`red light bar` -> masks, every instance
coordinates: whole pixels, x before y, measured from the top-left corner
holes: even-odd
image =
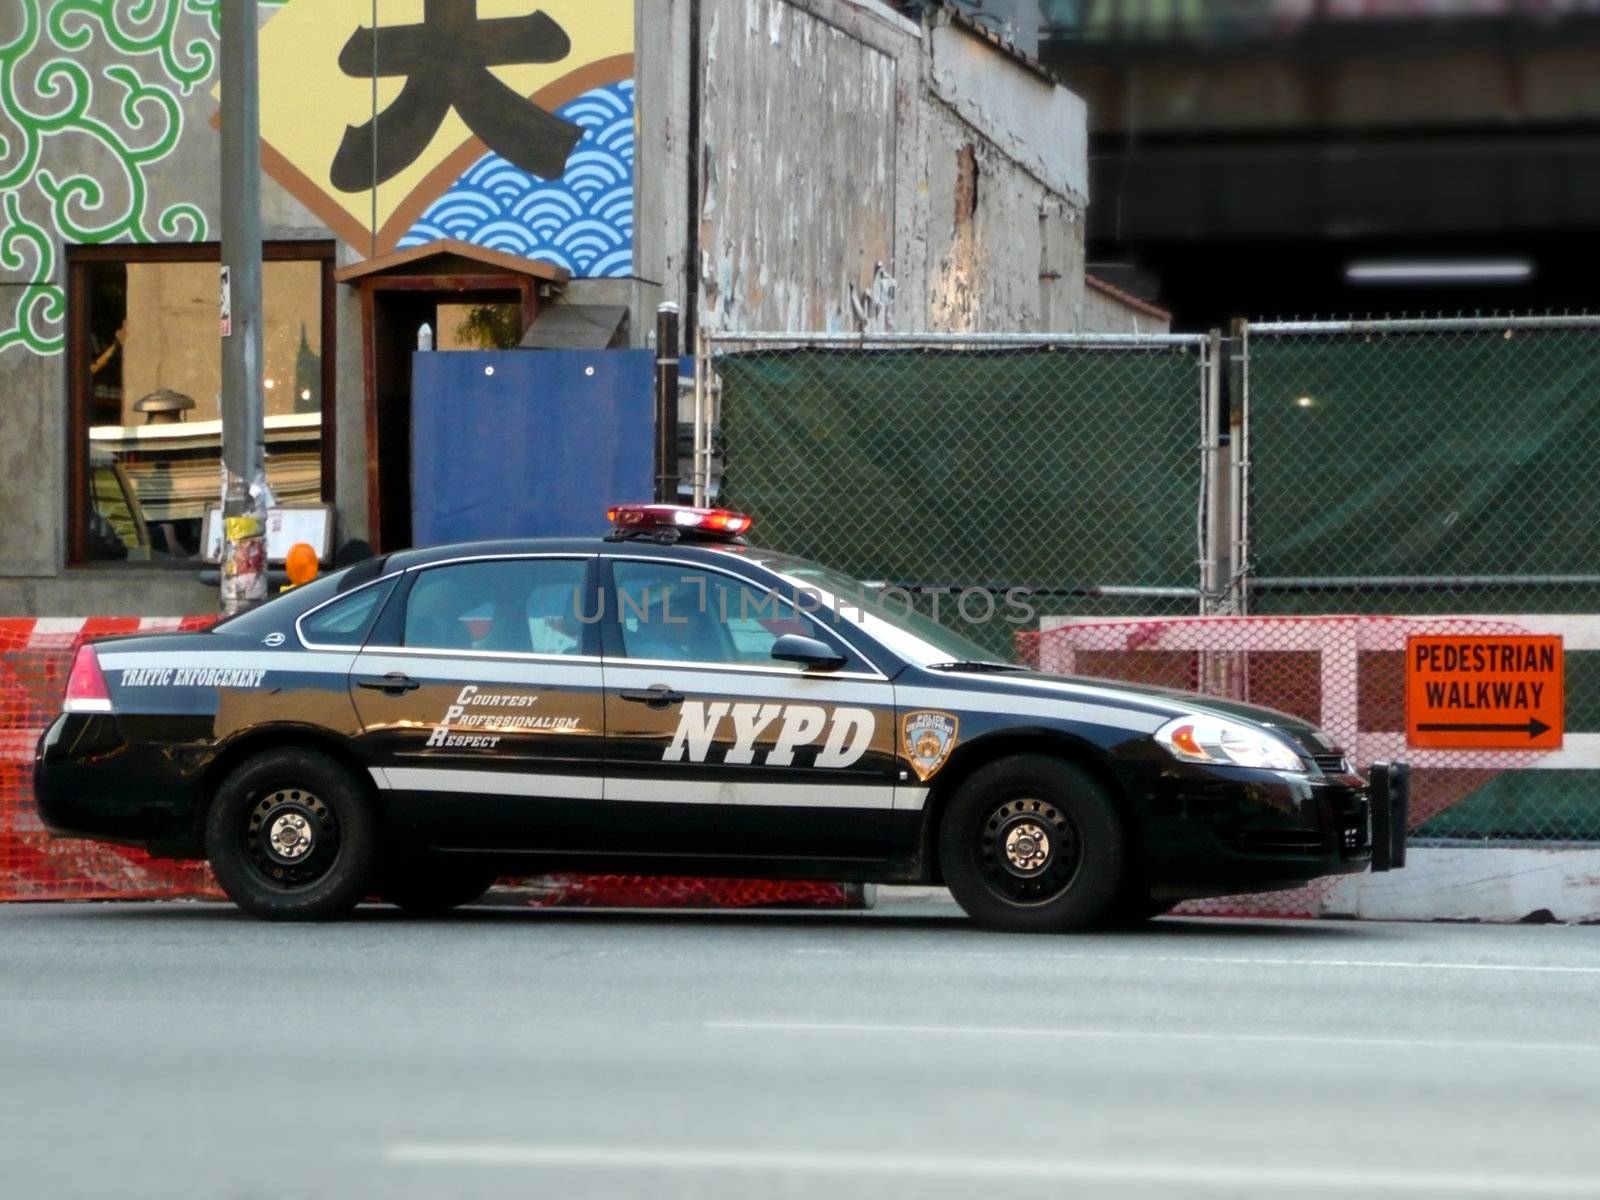
[[[754,520],[752,516],[726,510],[659,504],[631,504],[614,506],[607,511],[608,519],[618,530],[669,529],[736,536],[750,530]]]

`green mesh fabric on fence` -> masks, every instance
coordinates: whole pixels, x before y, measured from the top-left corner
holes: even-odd
[[[1600,610],[1600,586],[1581,580],[1546,578],[1600,574],[1600,329],[1540,329],[1508,322],[1505,328],[1257,334],[1249,338],[1250,556],[1255,578],[1250,603],[1253,612],[1560,612]],[[1272,586],[1272,578],[1362,579],[1339,589]]]
[[[1033,589],[1039,611],[1059,613],[1194,612],[1198,598],[1103,595],[1103,586],[1194,589],[1197,584],[1197,514],[1201,491],[1201,394],[1198,348],[1182,345],[1153,348],[1074,347],[985,350],[787,348],[722,354],[715,361],[726,450],[721,500],[758,516],[754,539],[863,578],[902,585]],[[940,618],[978,636],[946,602]],[[1014,626],[984,640],[1001,646]]]

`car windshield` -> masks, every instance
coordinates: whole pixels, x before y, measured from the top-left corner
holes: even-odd
[[[911,608],[907,592],[882,583],[863,582],[826,566],[784,553],[747,547],[729,548],[746,559],[773,570],[798,589],[819,595],[814,617],[856,626],[906,660],[922,667],[948,663],[976,663],[1005,665],[994,652]]]

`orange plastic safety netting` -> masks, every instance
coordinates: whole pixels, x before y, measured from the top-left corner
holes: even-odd
[[[821,882],[679,877],[644,877],[612,874],[604,875],[555,874],[509,883],[507,889],[529,906],[744,909],[749,908],[854,908],[865,906],[863,885]]]
[[[39,822],[32,795],[32,761],[39,736],[59,710],[74,652],[84,641],[132,632],[204,628],[217,618],[0,618],[0,900],[133,899],[221,896],[207,866],[157,860],[140,850],[72,839],[52,839]],[[744,908],[751,907],[858,907],[863,900],[860,887],[841,883],[560,874],[522,881],[514,890],[518,899],[533,905]]]
[[[1404,760],[1412,764],[1410,836],[1438,844],[1574,844],[1600,838],[1600,813],[1590,780],[1567,768],[1572,755],[1545,751],[1412,749],[1406,744],[1405,647],[1411,635],[1486,636],[1540,633],[1553,618],[1327,616],[1323,617],[1225,617],[1058,620],[1017,636],[1018,657],[1047,671],[1175,688],[1267,706],[1310,720],[1333,738],[1362,772],[1374,762]],[[1293,916],[1339,915],[1356,911],[1352,898],[1357,877],[1338,877],[1290,891],[1189,902],[1176,911],[1216,915]]]
[[[203,627],[216,619],[101,618],[0,619],[0,899],[128,899],[219,894],[206,867],[154,860],[140,850],[49,837],[41,825],[32,799],[32,760],[39,735],[58,712],[74,652],[83,641],[129,633]]]

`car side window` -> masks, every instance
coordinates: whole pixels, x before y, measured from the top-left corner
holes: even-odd
[[[815,624],[779,596],[718,573],[700,570],[686,564],[616,560],[613,565],[617,612],[625,656],[634,659],[775,666],[770,652],[778,638],[788,633],[820,637]]]
[[[392,589],[393,580],[375,583],[334,601],[302,618],[299,627],[301,638],[307,644],[317,646],[359,647],[366,639],[383,601]]]
[[[580,619],[587,561],[582,559],[506,559],[445,565],[421,570],[406,599],[403,646],[426,649],[570,655],[582,654],[584,624]]]

